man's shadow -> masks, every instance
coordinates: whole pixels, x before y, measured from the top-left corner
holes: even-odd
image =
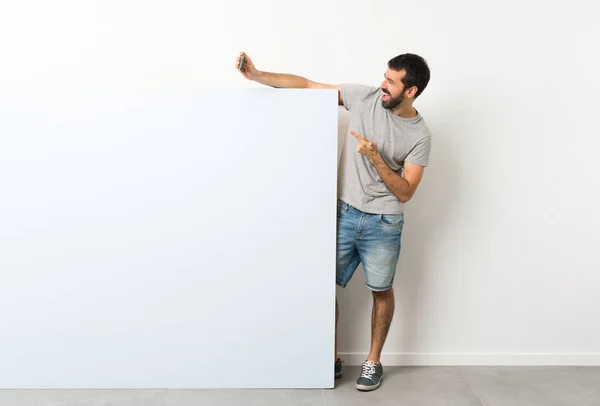
[[[460,123],[467,123],[455,114],[446,114],[434,120],[429,120],[425,117],[433,136],[429,165],[425,170],[423,179],[415,195],[405,206],[405,222],[403,230],[401,254],[394,282],[396,305],[394,317],[383,351],[382,360],[402,364],[411,362],[411,357],[404,355],[419,352],[422,334],[423,318],[435,313],[437,303],[431,293],[432,279],[435,275],[431,259],[435,254],[435,247],[457,236],[453,234],[454,221],[461,195],[461,187],[458,162],[456,162],[451,132],[460,131]],[[346,289],[337,288],[337,295],[340,307],[340,315],[338,327],[338,351],[347,363],[356,364],[362,362],[370,347],[372,295],[365,284],[364,271],[361,264]],[[338,132],[339,150],[342,150],[348,127],[348,113],[340,109]]]

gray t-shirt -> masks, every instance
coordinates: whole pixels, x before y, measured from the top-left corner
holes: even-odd
[[[414,118],[402,118],[382,106],[382,93],[380,88],[355,84],[341,84],[341,93],[344,106],[351,114],[349,127],[341,157],[338,178],[338,198],[364,212],[378,214],[398,214],[403,213],[404,206],[386,186],[374,166],[367,157],[357,152],[358,141],[349,131],[353,131],[371,141],[376,143],[384,160],[393,171],[402,175],[404,162],[409,162],[424,166],[428,165],[431,143],[431,133],[420,113]]]

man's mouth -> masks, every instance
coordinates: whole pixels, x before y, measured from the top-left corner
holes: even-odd
[[[389,101],[390,97],[391,96],[386,93],[384,93],[382,97],[383,101]]]

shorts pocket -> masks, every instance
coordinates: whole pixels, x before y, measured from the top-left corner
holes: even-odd
[[[379,216],[380,222],[381,223],[387,226],[390,226],[395,227],[403,225],[404,221],[404,215],[402,214],[383,214]]]

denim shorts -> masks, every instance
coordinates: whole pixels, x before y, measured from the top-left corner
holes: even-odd
[[[346,287],[360,263],[363,265],[366,285],[373,291],[385,291],[392,287],[401,248],[401,238],[404,221],[404,214],[371,214],[363,212],[338,199],[337,206],[337,232],[336,281],[338,286]]]

